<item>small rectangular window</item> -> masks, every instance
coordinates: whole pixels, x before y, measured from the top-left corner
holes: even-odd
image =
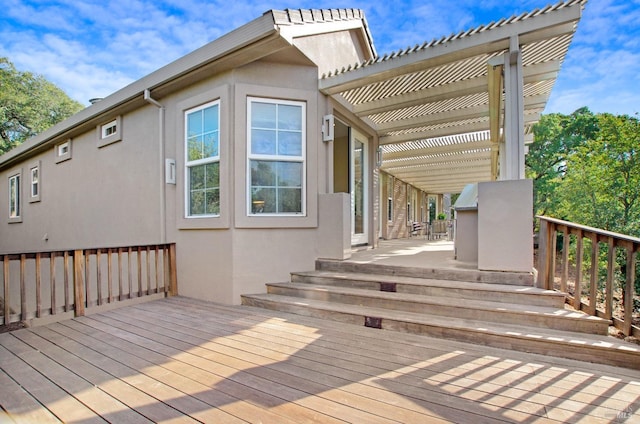
[[[55,162],[58,163],[71,159],[71,139],[67,139],[66,141],[56,144],[54,149],[55,157]]]
[[[122,120],[120,116],[118,117],[98,126],[97,130],[98,134],[98,146],[99,148],[122,140]]]
[[[390,196],[388,199],[387,206],[387,211],[388,221],[393,221],[393,200]]]
[[[21,171],[9,176],[9,222],[21,222],[21,178]]]
[[[115,120],[111,122],[102,126],[102,137],[103,139],[108,137],[116,133],[117,131],[117,123]]]
[[[248,105],[248,144],[247,149],[248,215],[266,214],[277,215],[305,215],[305,187],[306,165],[305,161],[306,139],[306,106],[303,102],[249,98]]]
[[[29,202],[32,203],[40,201],[41,184],[40,165],[40,160],[30,166],[30,191]]]

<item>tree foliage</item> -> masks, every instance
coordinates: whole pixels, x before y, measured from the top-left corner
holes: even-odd
[[[567,170],[558,194],[562,201],[559,208],[559,213],[573,221],[604,229],[632,235],[640,236],[640,151],[640,124],[637,118],[600,114],[598,118],[599,131],[595,137],[586,141],[567,159]]]
[[[586,108],[580,108],[570,115],[556,114],[543,115],[540,121],[534,128],[534,143],[530,146],[529,153],[526,157],[526,169],[527,177],[533,179],[535,215],[545,215],[557,211],[560,200],[557,193],[566,169],[567,159],[582,145],[589,139],[594,137],[598,130],[597,117]]]
[[[640,133],[640,120],[627,115],[593,114],[586,108],[580,108],[571,115],[553,114],[543,116],[534,129],[534,140],[526,160],[527,176],[534,180],[534,203],[535,213],[551,216],[590,226],[640,237]]]
[[[42,76],[20,71],[6,58],[0,57],[0,154],[3,154],[19,144],[74,114],[83,108],[81,104],[71,99],[59,88]]]

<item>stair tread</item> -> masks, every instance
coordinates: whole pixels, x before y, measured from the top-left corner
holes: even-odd
[[[461,307],[460,303],[464,301],[464,307],[470,309],[509,313],[514,313],[552,317],[557,319],[599,321],[609,323],[609,321],[602,318],[590,316],[582,312],[546,306],[506,303],[482,300],[460,299],[452,297],[430,296],[408,293],[378,291],[339,286],[303,283],[288,283],[271,283],[267,286],[295,288],[300,290],[324,292],[329,292],[353,296],[365,296],[373,298],[405,302],[422,303],[426,305]]]
[[[393,310],[389,309],[348,304],[342,304],[318,300],[271,294],[242,295],[244,297],[262,300],[310,307],[327,311],[380,318],[438,327],[456,329],[461,329],[478,333],[499,335],[531,340],[544,341],[551,343],[602,349],[614,349],[640,354],[640,347],[621,341],[609,336],[533,327],[460,318],[439,316]]]
[[[321,277],[325,277],[339,279],[372,282],[381,282],[398,283],[410,285],[439,287],[472,290],[480,290],[509,293],[528,294],[541,296],[560,297],[564,297],[564,294],[551,290],[547,290],[530,286],[523,286],[494,283],[487,283],[467,281],[435,279],[391,275],[349,272],[321,271],[313,271],[293,272],[292,274],[304,276]]]
[[[533,287],[533,273],[502,271],[495,271],[461,268],[449,268],[415,267],[399,265],[388,265],[376,263],[337,260],[333,259],[318,259],[316,262],[316,270],[342,272],[359,272],[376,274],[390,276],[401,276],[423,278],[439,278],[445,280],[466,281],[481,282],[491,284],[500,284]]]

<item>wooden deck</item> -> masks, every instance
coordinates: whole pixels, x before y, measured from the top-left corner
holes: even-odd
[[[0,422],[190,422],[223,423],[246,422],[276,423],[335,422],[377,423],[399,422],[406,423],[455,422],[460,423],[510,422],[640,422],[640,373],[632,370],[559,359],[344,324],[247,307],[224,306],[178,297],[173,297],[44,326],[0,334]]]

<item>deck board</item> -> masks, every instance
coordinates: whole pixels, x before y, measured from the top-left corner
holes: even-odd
[[[510,422],[607,422],[640,420],[640,372],[619,368],[343,324],[255,308],[219,305],[192,299],[176,297],[0,335],[0,421],[31,422],[208,422],[321,423],[462,422],[487,423]]]

